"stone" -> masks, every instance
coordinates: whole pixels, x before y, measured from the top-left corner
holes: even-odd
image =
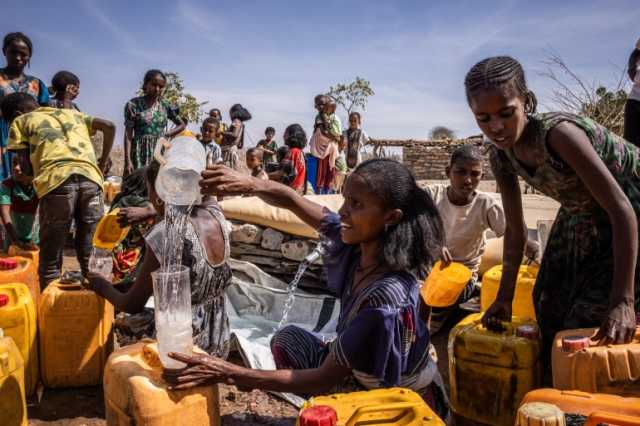
[[[268,250],[277,250],[279,251],[284,240],[284,234],[271,228],[266,228],[263,232],[262,236],[261,247]]]
[[[245,255],[253,255],[264,256],[273,258],[282,260],[283,256],[280,250],[267,250],[263,249],[259,246],[254,245],[250,244],[238,243],[233,243],[230,248],[232,256]]]
[[[237,226],[234,225],[231,234],[231,241],[234,242],[259,245],[261,241],[263,232],[261,228],[255,225],[251,224],[244,224]]]
[[[286,242],[281,245],[281,252],[284,257],[288,259],[300,262],[310,253],[314,246],[313,244],[306,240],[299,240],[291,240]]]

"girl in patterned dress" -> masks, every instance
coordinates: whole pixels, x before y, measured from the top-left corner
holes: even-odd
[[[390,159],[375,159],[361,164],[347,179],[343,193],[345,202],[337,214],[303,197],[291,188],[272,181],[259,180],[219,165],[205,171],[201,185],[205,194],[252,194],[275,206],[288,209],[319,232],[327,250],[325,260],[328,276],[327,289],[340,299],[341,309],[335,340],[326,343],[313,333],[295,326],[287,326],[277,331],[271,342],[271,349],[278,369],[274,371],[251,370],[213,357],[169,354],[189,365],[177,375],[166,377],[176,389],[216,382],[232,383],[242,388],[255,388],[311,395],[333,392],[401,386],[417,391],[442,419],[448,419],[449,410],[440,375],[428,349],[430,340],[426,325],[419,317],[418,277],[422,277],[440,254],[444,235],[442,221],[432,200],[426,192],[418,187],[412,173],[403,165]]]
[[[140,168],[147,166],[152,161],[156,143],[160,136],[171,138],[177,135],[185,129],[186,124],[179,114],[178,107],[170,105],[162,96],[167,80],[165,75],[161,70],[151,69],[144,75],[143,88],[144,95],[130,100],[125,106],[124,112],[125,120],[125,133],[124,137],[125,157],[124,172],[125,176]],[[176,125],[172,130],[165,132],[169,119]]]
[[[638,248],[638,215],[640,211],[640,151],[636,147],[589,119],[571,114],[555,112],[536,114],[536,98],[526,85],[524,71],[517,61],[509,57],[492,57],[479,62],[467,74],[465,84],[469,104],[482,131],[492,141],[491,162],[501,194],[507,222],[504,243],[504,271],[497,299],[484,315],[483,324],[492,329],[500,328],[500,321],[509,321],[517,271],[522,260],[527,231],[523,216],[518,176],[537,190],[559,202],[561,206],[550,234],[533,294],[537,318],[542,333],[545,358],[548,363],[552,340],[559,330],[587,327],[600,327],[595,338],[603,344],[630,343],[636,328],[635,312],[640,306],[640,275],[637,270]]]
[[[25,34],[18,32],[14,32],[6,35],[3,42],[3,53],[6,59],[6,66],[0,70],[0,100],[12,93],[27,93],[33,96],[41,106],[46,106],[49,101],[49,96],[47,88],[43,81],[35,77],[24,74],[24,70],[25,66],[29,65],[33,50],[32,42]],[[7,122],[0,114],[0,156],[1,160],[0,171],[0,181],[5,179],[11,175],[11,155],[6,149],[9,127]]]

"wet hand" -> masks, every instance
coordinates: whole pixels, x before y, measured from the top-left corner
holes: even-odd
[[[146,221],[156,213],[151,211],[150,207],[126,207],[122,208],[118,211],[117,218],[119,225],[124,227]]]
[[[217,164],[203,171],[201,175],[203,179],[199,182],[202,195],[214,195],[218,196],[231,195],[240,195],[252,193],[255,189],[257,179],[253,178],[249,175],[245,174],[222,165]]]
[[[442,248],[441,259],[441,269],[443,269],[447,267],[451,264],[453,260],[451,255],[447,248],[443,246]]]
[[[170,385],[169,390],[179,390],[188,389],[194,387],[229,381],[230,373],[238,368],[236,365],[227,362],[219,358],[202,354],[198,354],[190,356],[184,354],[174,353],[169,353],[168,356],[176,360],[188,364],[184,368],[177,370],[164,370],[163,375],[163,379]]]
[[[95,292],[101,295],[101,289],[106,285],[111,285],[110,281],[108,280],[102,275],[91,272],[88,272],[85,280],[82,280],[82,285],[87,289]]]
[[[597,333],[592,339],[598,342],[598,345],[621,344],[628,343],[632,341],[636,331],[636,317],[633,302],[629,301],[623,301],[612,307],[607,316],[602,323]]]
[[[527,260],[529,264],[533,262],[539,264],[541,259],[540,246],[536,241],[528,240],[526,244],[524,253]]]
[[[497,299],[487,310],[483,316],[482,321],[483,326],[492,331],[501,332],[505,329],[502,323],[511,321],[512,309],[512,303],[510,302],[502,301]]]

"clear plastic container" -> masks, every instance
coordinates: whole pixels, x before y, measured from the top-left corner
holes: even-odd
[[[441,262],[437,261],[433,267],[429,275],[426,279],[422,287],[421,293],[426,305],[434,307],[445,307],[453,305],[457,300],[464,288],[468,283],[473,273],[465,266],[459,263],[453,262],[445,268],[441,268]]]
[[[198,203],[201,199],[200,188],[198,184],[201,178],[201,173],[206,167],[206,153],[202,144],[194,137],[183,135],[173,139],[163,155],[165,164],[161,166],[155,185],[156,190],[161,199],[167,204],[180,205],[190,205]],[[157,146],[162,146],[159,140]]]
[[[90,272],[96,274],[103,276],[111,281],[113,269],[113,260],[112,251],[94,247],[91,253],[88,267]]]
[[[193,348],[191,299],[189,268],[179,265],[167,271],[158,270],[152,274],[154,297],[156,334],[160,359],[164,367],[168,369],[175,369],[185,367],[184,363],[168,358],[169,351],[191,355]]]

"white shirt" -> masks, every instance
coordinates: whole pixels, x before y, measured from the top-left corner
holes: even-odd
[[[462,206],[455,205],[451,203],[447,194],[448,185],[430,185],[425,188],[432,197],[444,223],[446,246],[454,261],[462,263],[470,269],[476,276],[486,245],[485,231],[490,228],[499,237],[504,234],[506,226],[505,216],[502,207],[487,193],[477,191],[473,199],[469,204]]]

